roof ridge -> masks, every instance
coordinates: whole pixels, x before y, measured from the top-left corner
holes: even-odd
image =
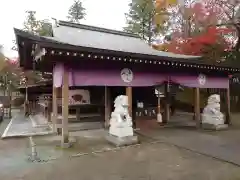
[[[122,31],[110,29],[94,26],[93,26],[82,24],[75,23],[61,20],[59,20],[58,23],[58,25],[71,27],[74,28],[83,29],[92,31],[96,31],[106,33],[118,35],[129,37],[140,38],[139,36],[135,34]]]

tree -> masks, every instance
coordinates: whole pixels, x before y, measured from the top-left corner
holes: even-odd
[[[3,50],[3,45],[0,45],[0,71],[5,67],[6,63],[5,62],[5,58]]]
[[[223,13],[215,7],[215,4],[211,4],[207,1],[211,0],[207,0],[203,1],[191,1],[183,6],[178,6],[178,9],[176,9],[178,16],[178,20],[172,29],[174,29],[170,37],[163,44],[157,45],[153,45],[155,49],[167,51],[180,54],[195,55],[204,56],[208,61],[212,61],[214,63],[219,62],[228,51],[232,49],[233,45],[232,37],[235,30],[229,26],[219,26],[219,22],[225,22],[225,17],[220,15]]]
[[[70,22],[79,23],[80,21],[80,20],[84,19],[86,14],[85,12],[85,8],[83,6],[81,1],[79,0],[75,0],[71,7],[69,8],[68,15],[67,17]]]
[[[219,27],[226,27],[234,29],[232,36],[235,40],[233,43],[233,50],[240,51],[240,1],[238,0],[204,0],[205,3],[212,11],[217,12],[217,17],[215,17],[219,20],[216,25]]]
[[[24,30],[41,36],[52,36],[52,29],[51,25],[47,19],[43,20],[38,20],[36,17],[36,11],[34,11],[28,10],[30,11],[26,11],[27,17],[26,15],[26,20],[24,22]]]
[[[19,67],[18,60],[16,61],[12,61],[8,59],[9,60],[4,63],[4,67],[0,72],[0,76],[3,76],[5,80],[5,78],[4,74],[8,74],[8,78],[12,83],[15,86],[19,86],[21,81],[24,79],[28,79],[28,83],[34,84],[33,83],[41,80],[42,78],[42,74],[38,72],[32,71],[24,71],[20,68]],[[38,20],[36,17],[36,12],[34,11],[26,11],[26,18],[23,24],[23,30],[27,31],[34,34],[42,36],[52,36],[52,27],[50,22],[46,19],[42,20]],[[16,41],[13,41],[14,45],[12,49],[17,51]]]
[[[228,51],[230,47],[228,42],[222,37],[225,35],[231,34],[232,30],[231,29],[223,28],[209,27],[206,32],[191,37],[185,38],[177,38],[168,42],[167,43],[166,41],[164,45],[153,45],[154,48],[159,50],[171,52],[178,54],[193,55],[200,56],[204,56],[207,60],[212,62],[215,63],[219,62],[224,54],[224,52]]]
[[[36,11],[34,11],[28,10],[30,11],[26,11],[26,20],[24,22],[24,30],[32,33],[36,33],[36,32],[39,28],[39,22],[36,18]]]
[[[132,0],[132,1],[129,5],[130,9],[126,16],[127,23],[127,27],[123,27],[125,31],[139,35],[142,39],[147,41],[149,45],[150,44],[154,41],[159,34],[159,33],[164,31],[166,29],[167,25],[167,21],[168,13],[165,8],[159,6],[155,6],[155,1],[151,0]]]
[[[31,33],[42,36],[53,36],[52,26],[48,19],[40,20],[39,21],[36,17],[36,11],[33,11],[30,10],[26,11],[26,18],[23,24],[23,30],[24,30]],[[13,40],[13,45],[12,50],[18,51],[17,50],[16,40]]]

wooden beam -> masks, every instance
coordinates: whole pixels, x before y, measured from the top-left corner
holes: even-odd
[[[53,84],[52,97],[52,120],[53,132],[57,132],[57,118],[58,112],[57,97],[57,89]]]
[[[230,101],[231,103],[230,96],[230,89],[228,86],[226,93],[226,101],[227,105],[226,112],[226,119],[225,123],[227,124],[231,124],[231,112]]]
[[[194,108],[195,119],[196,121],[197,127],[200,127],[201,126],[201,122],[200,109],[200,89],[198,88],[194,88],[194,94],[195,98],[193,99],[195,99]]]
[[[63,78],[62,93],[62,118],[63,116],[62,123],[62,146],[64,147],[69,144],[69,139],[68,122],[68,116],[69,108],[68,110],[69,98],[69,78],[68,71],[64,70]]]
[[[111,109],[110,94],[110,88],[106,86],[105,87],[104,92],[105,106],[104,105],[105,111],[105,128],[108,128],[109,127],[109,123],[111,114]]]

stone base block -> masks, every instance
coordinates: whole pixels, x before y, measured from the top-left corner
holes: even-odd
[[[107,141],[108,141],[112,144],[116,145],[117,147],[130,145],[135,144],[136,144],[140,141],[138,141],[138,137],[136,136],[119,137],[118,137],[110,134],[109,133],[106,137]]]
[[[129,137],[133,136],[133,128],[131,126],[119,127],[114,126],[110,126],[109,130],[109,134],[110,134],[112,135],[120,138],[125,137]]]
[[[61,148],[66,149],[71,147],[71,143],[61,143]]]
[[[206,123],[202,123],[202,128],[208,130],[224,130],[228,128],[228,125],[227,124],[217,125],[210,124]]]

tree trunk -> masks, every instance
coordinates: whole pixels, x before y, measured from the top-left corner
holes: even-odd
[[[152,39],[152,19],[151,14],[149,14],[148,25],[148,44],[151,45]]]
[[[145,40],[145,28],[144,30],[145,26],[144,24],[145,24],[144,18],[142,21],[142,39]]]
[[[9,107],[9,118],[11,118],[11,99],[12,101],[11,90],[10,85],[8,85],[7,91],[8,89],[7,93],[8,93]]]
[[[236,27],[238,39],[237,42],[235,46],[235,50],[238,51],[240,50],[240,26],[239,25]]]

